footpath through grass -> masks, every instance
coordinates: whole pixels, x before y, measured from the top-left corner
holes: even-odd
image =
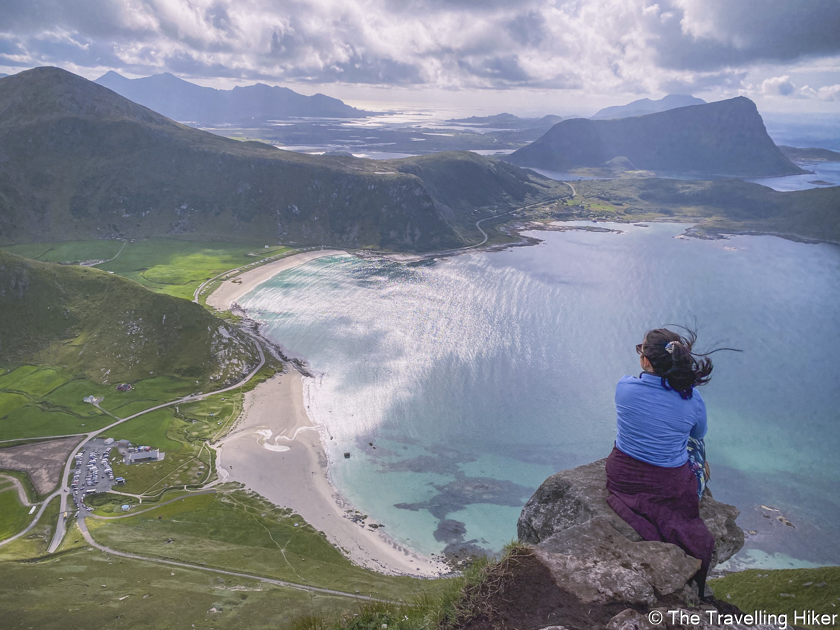
[[[112,417],[103,413],[92,404],[84,402],[84,397],[91,396],[102,399],[100,407],[120,417],[126,417],[150,407],[182,397],[195,392],[196,384],[194,380],[169,376],[154,376],[134,382],[132,390],[127,392],[116,391],[115,384],[102,385],[62,369],[44,366],[25,365],[9,368],[3,373],[0,367],[0,440],[92,432],[115,421]]]
[[[11,560],[20,560],[40,557],[46,554],[54,532],[60,508],[60,500],[57,496],[50,502],[36,525],[24,536],[10,543],[0,547],[0,567],[4,566],[4,561]],[[0,582],[3,578],[3,569],[0,568]],[[26,508],[27,512],[31,508]]]
[[[11,480],[4,478],[0,478],[0,541],[18,533],[25,528],[32,518],[29,515],[30,508],[21,504],[19,498],[17,489]]]
[[[68,628],[142,628],[168,630],[172,628],[275,630],[287,628],[294,619],[315,613],[335,614],[356,606],[352,600],[269,585],[256,581],[110,556],[101,552],[70,545],[69,551],[33,562],[0,562],[0,617],[4,628],[37,628],[41,630],[64,630]]]
[[[125,485],[114,486],[114,490],[126,493],[156,497],[170,487],[197,486],[210,482],[215,476],[214,452],[208,445],[229,430],[241,413],[244,394],[282,369],[282,365],[268,356],[266,365],[242,388],[195,402],[181,403],[143,415],[121,424],[107,432],[107,437],[129,440],[132,444],[150,446],[165,452],[164,460],[128,465],[115,452],[111,459],[115,477],[125,477]],[[141,381],[136,390],[137,399],[130,399],[135,391],[127,392],[124,405],[114,409],[121,418],[151,406],[157,401],[140,397],[145,386]],[[178,397],[173,391],[159,397],[169,401]]]
[[[173,558],[199,564],[270,577],[300,584],[393,600],[410,600],[435,587],[436,582],[409,577],[385,576],[354,565],[326,540],[325,536],[289,510],[275,506],[253,493],[239,490],[213,495],[186,496],[177,501],[133,517],[105,521],[87,518],[88,528],[97,541],[112,548],[150,556]]]
[[[92,405],[82,401],[88,395],[111,397],[115,392],[113,387],[99,385],[83,377],[74,376],[68,372],[57,368],[24,365],[0,370],[0,440],[20,439],[53,435],[65,435],[93,431],[114,421]]]
[[[131,279],[154,291],[191,300],[195,289],[203,282],[225,271],[258,261],[263,258],[291,251],[288,247],[264,243],[242,244],[219,242],[200,242],[161,238],[147,240],[126,242],[123,249],[123,241],[81,241],[14,245],[2,248],[9,252],[47,262],[75,263],[93,260],[107,260],[96,267]]]

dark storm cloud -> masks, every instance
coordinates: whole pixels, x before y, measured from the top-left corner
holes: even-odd
[[[701,70],[715,70],[726,67],[738,67],[761,61],[788,62],[807,56],[835,55],[840,53],[840,3],[836,0],[738,0],[676,0],[660,3],[660,15],[672,12],[674,17],[670,19],[649,19],[650,43],[656,51],[659,64],[666,68]]]
[[[508,22],[506,26],[507,31],[515,42],[523,46],[532,46],[541,44],[545,34],[544,29],[546,21],[542,14],[536,11],[529,11],[529,12],[518,15]]]
[[[523,69],[516,55],[501,57],[495,57],[474,61],[467,59],[459,61],[459,65],[463,70],[472,75],[492,80],[496,83],[527,83],[533,79]]]

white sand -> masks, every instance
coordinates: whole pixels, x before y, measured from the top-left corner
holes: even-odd
[[[321,257],[344,254],[343,250],[317,250],[298,254],[272,262],[243,273],[235,277],[236,282],[229,280],[225,281],[207,298],[206,303],[217,310],[227,310],[233,302],[235,302],[254,288],[281,272],[294,268],[310,261]]]
[[[433,577],[447,573],[448,569],[444,563],[412,553],[381,533],[355,523],[345,516],[345,511],[354,509],[338,495],[328,478],[327,459],[321,440],[320,428],[311,424],[303,403],[303,379],[297,372],[275,377],[245,395],[244,413],[235,430],[221,441],[218,448],[217,466],[220,479],[238,481],[279,506],[289,507],[302,516],[310,525],[324,532],[331,543],[340,549],[355,563],[383,573]]]

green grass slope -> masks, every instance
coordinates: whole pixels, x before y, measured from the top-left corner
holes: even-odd
[[[732,179],[708,181],[687,181],[652,178],[575,182],[576,189],[582,197],[610,205],[614,212],[611,217],[623,220],[641,220],[664,216],[706,219],[701,226],[706,230],[733,231],[738,232],[751,231],[830,241],[840,241],[840,187],[781,192],[760,185]]]
[[[737,176],[780,176],[804,172],[786,158],[768,135],[756,105],[747,98],[739,97],[725,101],[679,108],[643,116],[610,120],[571,119],[560,122],[533,143],[518,150],[505,159],[514,164],[559,170],[602,166],[611,159],[624,156],[638,169],[666,172],[721,174]]]
[[[6,251],[45,262],[75,263],[102,260],[96,267],[133,280],[154,291],[192,300],[195,289],[203,282],[227,270],[258,262],[262,259],[295,251],[281,246],[267,247],[263,244],[245,244],[218,242],[198,242],[167,238],[123,242],[115,240],[74,241],[47,243],[29,243],[3,247]]]
[[[262,241],[361,248],[366,247],[406,251],[431,251],[465,244],[443,213],[450,208],[441,197],[452,193],[451,189],[428,185],[420,173],[406,172],[400,165],[339,156],[310,156],[276,149],[258,142],[240,142],[183,126],[80,77],[56,68],[37,68],[0,80],[0,244],[46,241],[178,236],[195,240]],[[536,197],[546,197],[554,184],[546,184],[537,175],[521,175]],[[492,178],[510,179],[508,169],[498,171],[493,160],[475,157],[474,162]],[[486,199],[485,210],[500,203],[515,202],[515,198]],[[456,188],[470,184],[455,179],[446,185]],[[438,159],[445,163],[459,160],[446,154]]]
[[[820,568],[765,571],[761,570],[750,570],[729,574],[722,578],[710,581],[717,598],[735,604],[744,612],[763,611],[769,614],[787,615],[787,624],[812,628],[819,627],[838,627],[840,618],[840,567],[820,567]],[[815,619],[801,616],[807,611],[812,611],[820,615],[817,624],[811,623]],[[835,615],[833,622],[826,623],[821,615]]]
[[[129,280],[95,269],[38,262],[0,251],[0,355],[5,363],[36,363],[54,365],[104,384],[148,378],[151,373],[199,380],[196,389],[237,380],[257,362],[256,350],[252,341],[237,329],[213,316],[197,304],[152,292]]]

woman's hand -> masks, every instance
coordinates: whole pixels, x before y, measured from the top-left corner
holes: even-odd
[[[708,461],[704,461],[704,471],[706,478],[707,481],[711,479],[710,468]]]

